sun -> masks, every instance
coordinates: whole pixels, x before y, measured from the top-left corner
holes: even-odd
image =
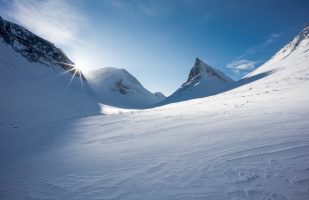
[[[84,72],[88,70],[87,68],[88,64],[86,63],[88,63],[86,59],[83,59],[82,57],[78,57],[80,58],[74,60],[74,64],[75,62],[74,67],[75,69],[80,72]]]
[[[82,73],[83,70],[82,69],[81,65],[76,65],[76,64],[71,67],[73,67],[73,71],[76,71],[78,73]]]

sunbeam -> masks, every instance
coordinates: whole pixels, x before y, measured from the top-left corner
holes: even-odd
[[[78,71],[79,70],[75,70],[75,71],[70,80],[65,89],[65,94],[67,92],[75,76]]]

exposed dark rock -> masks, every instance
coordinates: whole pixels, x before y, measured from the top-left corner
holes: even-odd
[[[121,78],[120,80],[116,82],[116,90],[120,92],[119,93],[123,94],[123,95],[127,94],[129,89],[131,89],[129,87],[123,84],[123,80]]]
[[[65,70],[70,70],[74,68],[74,64],[62,51],[62,50],[56,47],[50,42],[34,34],[23,27],[14,23],[4,20],[0,15],[0,40],[2,39],[5,43],[9,44],[15,51],[20,53],[20,54],[31,62],[37,62],[42,63],[48,66],[55,65],[59,66]],[[84,77],[81,72],[78,71],[76,74],[84,79]],[[73,70],[70,72],[74,73],[75,71]]]
[[[189,85],[195,84],[202,76],[203,74],[207,74],[209,76],[213,76],[225,82],[229,82],[232,81],[231,79],[226,76],[221,72],[220,71],[213,68],[198,58],[196,58],[193,68],[191,68],[187,81],[184,83],[183,83],[181,87],[186,87]]]

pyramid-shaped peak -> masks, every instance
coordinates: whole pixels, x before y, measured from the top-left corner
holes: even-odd
[[[195,64],[194,65],[190,71],[189,78],[188,80],[194,77],[199,76],[203,74],[205,73],[203,72],[209,72],[211,68],[210,66],[197,57],[195,60]]]
[[[199,67],[197,66],[202,67],[202,66],[205,67],[211,67],[199,58],[197,56],[195,60],[195,65],[193,66]]]
[[[187,81],[182,84],[180,88],[176,90],[173,94],[163,100],[159,105],[163,105],[169,103],[177,102],[192,99],[205,97],[216,94],[220,92],[224,91],[224,89],[230,86],[234,81],[227,76],[219,70],[212,67],[201,60],[200,58],[196,57],[194,65],[191,69]]]
[[[202,77],[214,77],[224,81],[232,81],[229,77],[225,76],[222,72],[212,67],[204,62],[199,58],[198,57],[195,59],[195,63],[193,67],[190,71],[189,76],[187,82],[190,82],[195,79],[199,79]]]
[[[195,62],[196,63],[205,63],[198,57],[196,57]]]

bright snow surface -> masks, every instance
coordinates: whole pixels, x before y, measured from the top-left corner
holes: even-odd
[[[285,199],[302,200],[309,199],[309,97],[308,93],[309,83],[309,46],[307,37],[293,52],[286,57],[279,53],[268,62],[239,82],[238,87],[223,93],[205,98],[187,101],[141,111],[120,110],[118,114],[106,115],[95,115],[87,117],[75,117],[47,122],[37,121],[35,125],[8,129],[0,134],[0,199],[149,199],[247,199],[251,200],[260,199],[280,200]]]
[[[197,57],[195,63],[190,72],[188,78],[186,82],[182,84],[182,86],[171,95],[162,101],[157,104],[159,105],[163,105],[171,103],[183,101],[193,99],[205,97],[217,94],[226,90],[233,85],[234,81],[225,75],[224,73],[217,69],[213,68],[198,58]]]
[[[124,69],[120,69],[111,67],[107,67],[99,69],[93,70],[85,74],[85,76],[90,87],[93,91],[99,102],[110,105],[125,108],[144,108],[149,107],[157,103],[165,98],[161,93],[157,93],[153,94],[143,87],[141,83],[132,75]],[[163,96],[158,96],[161,94]]]

